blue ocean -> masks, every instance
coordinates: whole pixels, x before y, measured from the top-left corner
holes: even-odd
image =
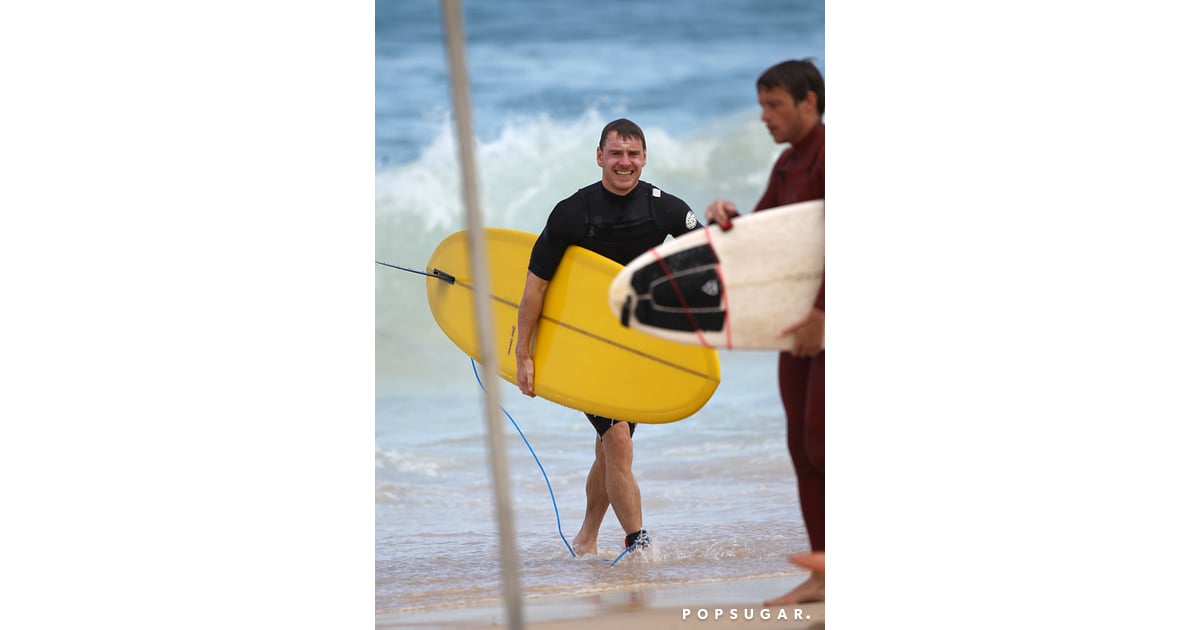
[[[698,214],[717,196],[751,208],[765,189],[767,170],[780,151],[759,120],[754,79],[777,61],[812,57],[824,71],[824,4],[779,0],[648,2],[637,0],[588,1],[462,0],[483,217],[487,225],[539,232],[554,203],[600,178],[594,152],[604,123],[622,116],[636,121],[647,133],[645,180],[685,200]],[[505,418],[523,592],[530,598],[602,593],[647,584],[664,585],[797,575],[784,556],[807,548],[775,376],[775,353],[721,352],[723,380],[710,402],[693,416],[671,424],[638,426],[633,467],[641,486],[644,522],[655,542],[651,553],[609,565],[621,550],[623,533],[611,512],[601,529],[600,556],[574,558],[568,548],[584,512],[584,481],[592,459],[594,431],[581,414],[541,399],[527,399],[513,385],[502,383],[502,404],[522,433]],[[376,266],[376,613],[393,618],[502,600],[499,555],[481,390],[470,360],[445,337],[429,315],[421,276]],[[440,1],[434,0],[376,0],[375,259],[421,270],[437,243],[464,225]]]

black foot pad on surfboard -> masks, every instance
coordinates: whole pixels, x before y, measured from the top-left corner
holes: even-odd
[[[663,258],[660,265],[650,265],[632,274],[631,285],[637,297],[636,304],[625,304],[622,320],[627,321],[628,310],[632,307],[633,317],[644,324],[667,329],[686,331],[721,331],[725,324],[726,314],[723,304],[724,287],[718,272],[719,262],[711,247],[705,245],[684,250]]]

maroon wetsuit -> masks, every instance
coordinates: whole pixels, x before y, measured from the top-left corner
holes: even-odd
[[[781,396],[787,420],[788,445],[797,478],[800,503],[812,551],[824,551],[825,498],[824,481],[825,354],[824,350],[814,357],[797,357],[787,352],[779,353],[778,378]],[[824,151],[825,127],[822,121],[800,141],[784,151],[775,163],[766,192],[755,208],[756,212],[787,204],[824,198]],[[824,312],[824,279],[814,306]]]

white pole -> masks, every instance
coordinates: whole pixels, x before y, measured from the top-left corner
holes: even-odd
[[[445,33],[462,178],[463,197],[466,213],[471,272],[475,289],[473,293],[477,338],[480,343],[491,466],[500,538],[501,565],[509,628],[513,630],[524,630],[524,625],[519,576],[517,569],[516,544],[503,425],[500,416],[501,403],[496,372],[495,346],[490,286],[487,266],[473,145],[473,134],[460,0],[442,0]]]

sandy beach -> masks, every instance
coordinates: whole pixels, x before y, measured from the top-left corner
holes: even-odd
[[[804,578],[803,573],[793,576],[759,579],[707,582],[658,588],[650,587],[580,596],[526,599],[523,610],[526,627],[538,630],[583,630],[620,628],[627,630],[706,628],[736,628],[811,629],[824,628],[824,603],[782,607],[763,607],[762,601],[790,590]],[[376,616],[376,627],[380,629],[415,629],[444,630],[452,628],[497,628],[506,626],[507,613],[502,602],[489,605],[417,611]]]

